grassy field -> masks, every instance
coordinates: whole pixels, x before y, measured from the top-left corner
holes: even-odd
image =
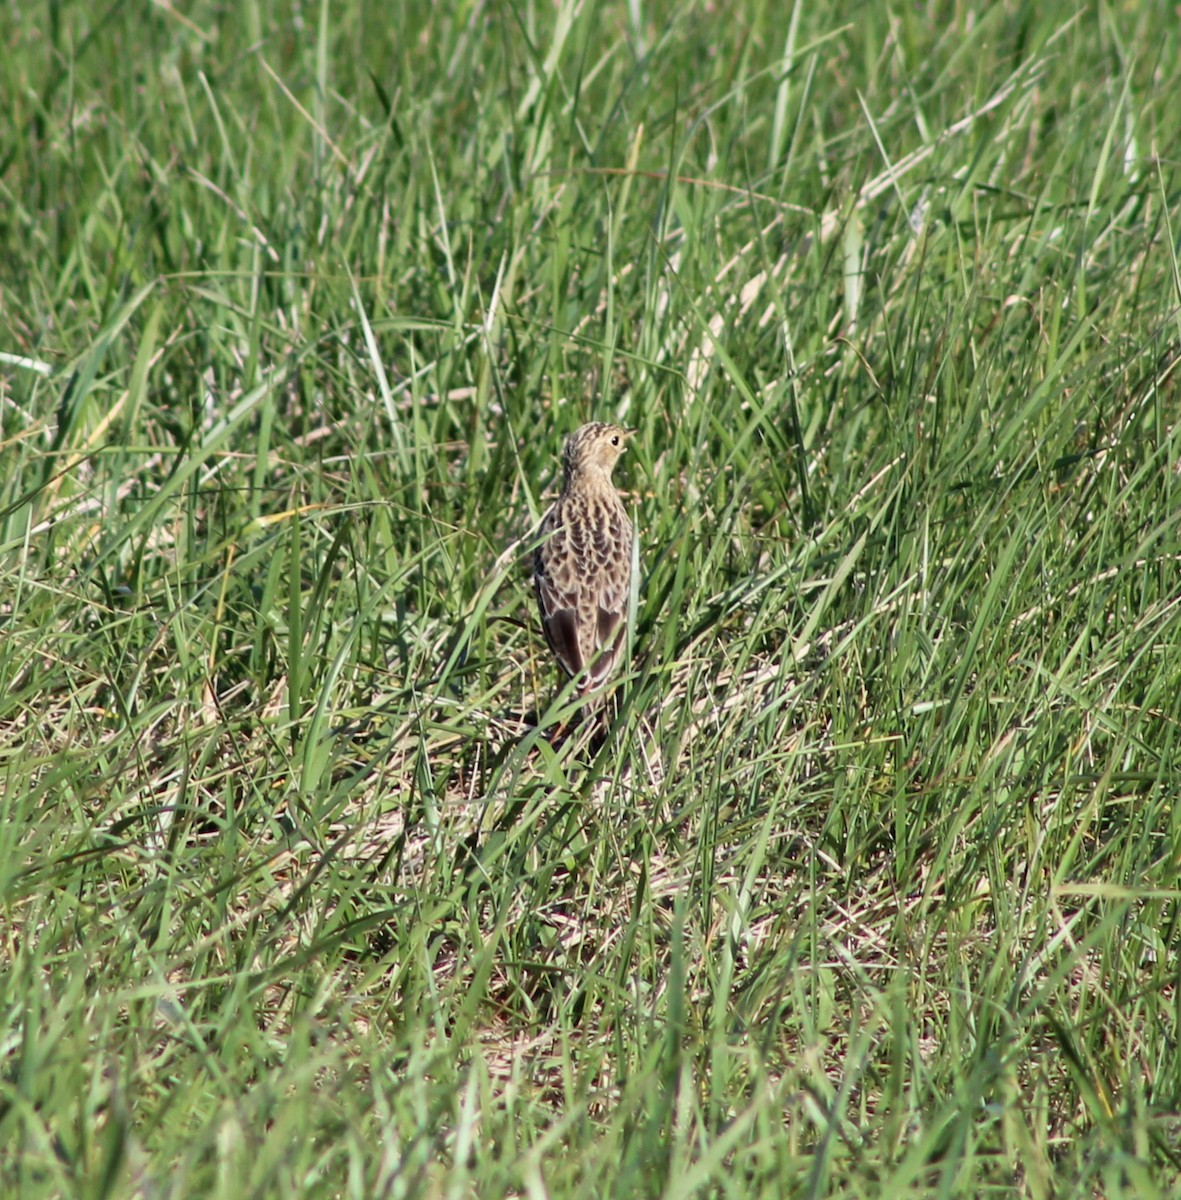
[[[0,938],[0,1196],[9,1197],[1034,1197],[1171,1197],[1181,1188],[1181,26],[1173,3],[672,4],[513,0],[432,5],[63,3],[0,12]],[[522,546],[554,493],[562,439],[585,419],[615,419],[640,431],[618,470],[641,540],[629,651],[601,747],[554,736],[571,705],[540,635]]]

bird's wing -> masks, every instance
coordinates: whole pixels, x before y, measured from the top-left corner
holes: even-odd
[[[566,673],[572,677],[583,669],[584,661],[579,637],[578,604],[577,593],[559,587],[550,574],[539,564],[534,573],[534,582],[545,636],[551,650]]]
[[[610,675],[618,658],[622,637],[625,612],[615,608],[605,608],[599,605],[596,629],[596,641],[597,651],[593,658],[586,685],[587,690],[592,690],[604,682]]]
[[[594,633],[593,637],[594,653],[589,656],[592,660],[589,683],[594,688],[607,678],[614,666],[619,654],[629,601],[631,568],[631,529],[625,524],[615,530],[616,558],[599,577],[593,612]]]
[[[545,637],[552,652],[567,675],[574,676],[583,669],[584,661],[579,635],[577,578],[568,568],[568,554],[564,537],[558,536],[561,525],[560,501],[545,515],[539,532],[540,538],[534,554],[534,584]]]

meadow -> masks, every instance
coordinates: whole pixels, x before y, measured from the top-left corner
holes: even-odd
[[[1181,1193],[1181,270],[1181,24],[1171,3],[752,3],[547,0],[82,4],[65,0],[0,10],[0,1021],[0,1195],[6,1198],[479,1197],[1170,1197]],[[562,439],[588,419],[638,430],[616,473],[640,537],[627,651],[599,737],[558,736],[574,709],[540,634],[524,547],[559,484]]]

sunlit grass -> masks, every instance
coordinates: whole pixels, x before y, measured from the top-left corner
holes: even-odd
[[[11,11],[3,20],[9,121],[0,141],[0,976],[0,1191],[5,1196],[1160,1196],[1181,1186],[1178,1026],[1178,564],[1179,127],[1176,15],[1163,3],[1079,11],[1023,5],[766,9],[561,3],[266,11],[254,5]],[[601,739],[553,736],[573,708],[539,634],[522,545],[554,492],[563,437],[591,417],[640,430],[620,469],[642,546],[631,645]]]

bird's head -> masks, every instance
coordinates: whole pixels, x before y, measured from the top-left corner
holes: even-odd
[[[563,454],[564,471],[567,479],[589,472],[600,472],[609,477],[617,461],[625,449],[627,442],[636,432],[616,425],[603,423],[591,423],[582,426],[567,438]]]

